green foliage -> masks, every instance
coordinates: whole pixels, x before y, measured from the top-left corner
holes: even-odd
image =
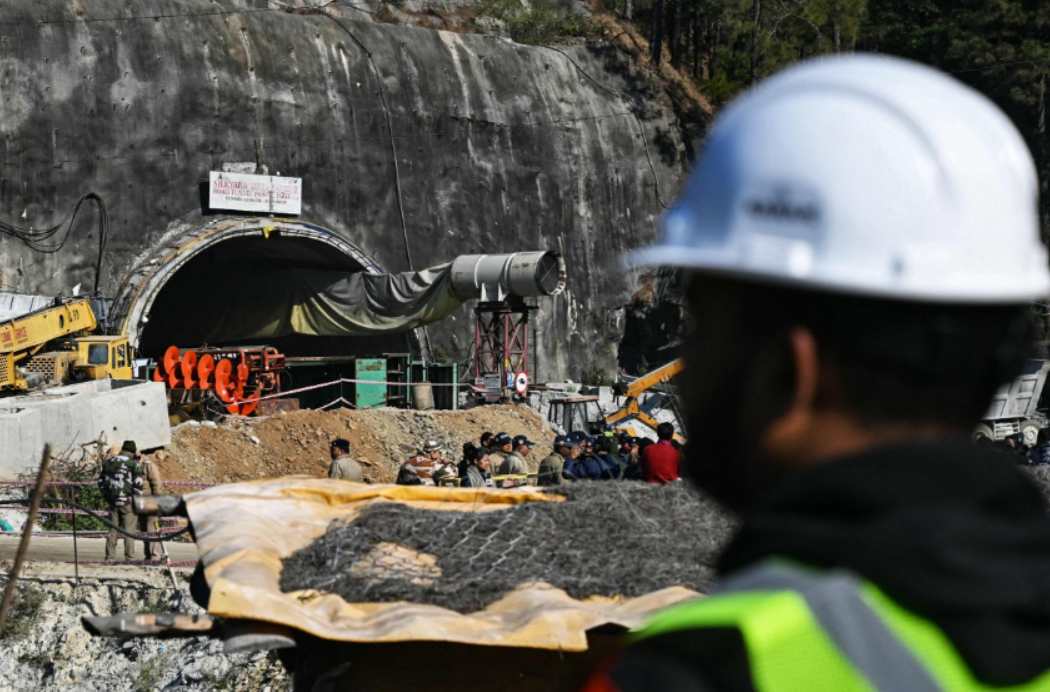
[[[1050,231],[1050,144],[1046,130],[1047,92],[1050,88],[1050,2],[1031,0],[602,0],[605,9],[633,22],[642,34],[653,40],[659,34],[665,47],[681,46],[676,57],[682,73],[689,75],[712,104],[719,107],[761,79],[797,61],[831,53],[861,51],[902,56],[944,70],[990,97],[1014,120],[1034,155],[1041,179],[1043,233]],[[662,4],[662,21],[655,23],[654,1]]]
[[[447,350],[442,345],[437,345],[433,347],[432,354],[432,360],[436,363],[445,363],[450,362],[451,358]]]
[[[169,649],[163,653],[143,660],[135,677],[136,690],[142,692],[148,692],[157,689],[163,677],[164,671],[167,665],[175,655],[175,650]]]
[[[163,591],[151,591],[146,597],[142,599],[136,611],[140,613],[157,614],[162,614],[172,612],[174,605],[171,598]]]
[[[590,367],[581,374],[581,381],[584,385],[593,386],[611,386],[615,383],[607,370],[593,362]]]
[[[40,669],[47,669],[53,662],[53,651],[46,650],[35,651],[24,653],[18,656],[18,660],[21,664]]]
[[[567,9],[555,8],[538,1],[527,7],[517,0],[482,0],[475,10],[478,16],[494,18],[502,23],[508,36],[516,42],[524,44],[554,44],[563,42],[567,39],[597,37],[601,29],[587,18],[575,14]]]
[[[23,639],[30,635],[39,625],[43,606],[47,598],[43,590],[29,586],[21,586],[16,588],[16,594],[12,602],[4,630],[0,635],[0,640],[11,642]]]
[[[108,516],[109,509],[97,486],[93,484],[86,486],[50,486],[45,497],[59,497],[76,502],[92,509],[104,516]],[[40,522],[44,531],[72,531],[74,514],[43,514]],[[94,517],[78,515],[76,519],[78,531],[100,531],[107,527]],[[61,477],[62,481],[87,481],[92,482],[96,480],[90,473],[81,471],[72,471]],[[67,509],[66,505],[53,505],[57,508]]]

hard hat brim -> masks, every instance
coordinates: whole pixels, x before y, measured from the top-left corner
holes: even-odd
[[[659,266],[674,267],[697,273],[721,276],[752,282],[825,292],[918,302],[987,305],[1044,302],[1050,294],[1050,271],[1025,271],[1022,267],[1012,274],[998,277],[994,275],[944,277],[922,284],[911,283],[887,284],[882,278],[866,277],[860,271],[841,276],[832,276],[813,273],[801,277],[742,266],[738,253],[709,248],[701,249],[656,244],[628,254],[625,263],[632,269]],[[1019,274],[1027,274],[1023,281]]]

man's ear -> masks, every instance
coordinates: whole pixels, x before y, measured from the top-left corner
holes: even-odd
[[[775,457],[790,456],[790,450],[794,449],[810,435],[815,424],[815,406],[820,384],[820,363],[816,339],[811,331],[803,327],[794,327],[786,334],[790,360],[793,367],[793,393],[788,408],[768,428],[762,442],[763,447]]]

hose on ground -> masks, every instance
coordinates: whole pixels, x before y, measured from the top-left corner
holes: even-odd
[[[151,536],[127,531],[93,509],[74,501],[62,498],[42,498],[40,503],[55,503],[67,505],[75,509],[81,509],[110,528],[128,537],[146,542],[158,542],[169,541],[185,534],[190,531],[189,525],[179,531],[161,536]],[[9,504],[31,504],[32,499],[6,499],[2,502]]]

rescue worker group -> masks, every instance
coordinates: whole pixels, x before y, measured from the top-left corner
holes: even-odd
[[[1012,121],[988,98],[932,68],[884,56],[852,55],[823,58],[789,68],[758,85],[721,111],[687,182],[663,220],[660,241],[629,258],[635,268],[663,266],[682,270],[692,333],[682,340],[686,369],[679,381],[697,454],[678,455],[669,435],[640,452],[635,440],[560,436],[538,475],[541,484],[636,475],[659,481],[682,477],[741,518],[740,527],[717,561],[718,588],[663,612],[588,676],[584,692],[898,692],[1050,690],[1050,522],[1043,496],[1010,454],[969,440],[997,388],[1020,375],[1032,348],[1032,304],[1045,307],[1050,290],[1050,266],[1037,211],[1039,184],[1033,157]],[[467,450],[457,467],[434,440],[400,468],[399,483],[439,483],[454,477],[466,486],[518,483],[532,443],[500,433]],[[345,440],[333,442],[333,477],[360,477]],[[134,471],[113,481],[122,498],[140,482]]]
[[[674,435],[674,425],[664,422],[657,427],[657,442],[623,432],[617,433],[607,426],[600,436],[591,436],[579,431],[555,438],[552,452],[539,462],[538,473],[530,473],[527,458],[531,456],[534,443],[524,435],[484,432],[479,438],[479,445],[469,442],[464,445],[462,458],[458,462],[445,457],[445,446],[435,440],[428,440],[419,452],[399,466],[396,484],[405,485],[517,488],[532,484],[547,487],[579,481],[634,480],[660,484],[679,481],[682,450]],[[157,517],[137,516],[132,512],[132,499],[139,494],[162,495],[162,481],[156,464],[138,454],[136,442],[124,441],[120,452],[103,461],[98,481],[99,490],[109,509],[111,522],[129,532],[151,532],[158,528]],[[340,438],[331,441],[328,478],[364,482],[362,467],[351,455],[351,442]],[[147,562],[163,562],[161,542],[152,541],[143,543]],[[106,541],[105,560],[116,560],[119,536],[111,535]],[[135,560],[133,539],[124,535],[124,560]]]
[[[680,480],[681,450],[674,438],[674,425],[664,422],[657,427],[657,443],[622,432],[617,433],[607,426],[600,436],[592,437],[581,431],[559,436],[555,439],[551,453],[540,461],[537,474],[530,474],[527,460],[532,454],[533,443],[524,435],[511,436],[505,432],[480,434],[478,445],[468,441],[463,447],[462,458],[457,462],[445,457],[445,447],[436,440],[428,440],[418,453],[400,466],[396,482],[400,485],[452,485],[477,488],[488,487],[515,488],[527,485],[534,476],[538,486],[556,486],[575,481],[636,480],[654,483],[666,483]],[[361,482],[363,478],[360,464],[351,458],[349,441],[338,438],[331,443],[332,464],[329,470],[329,477]]]

